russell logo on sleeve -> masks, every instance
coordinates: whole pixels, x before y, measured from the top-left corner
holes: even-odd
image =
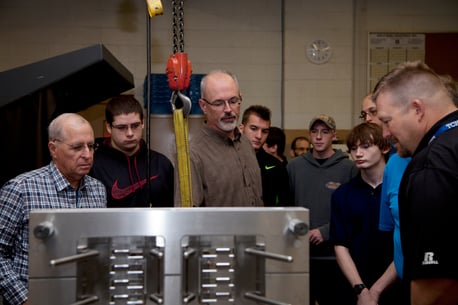
[[[424,254],[424,258],[422,264],[423,265],[437,265],[440,263],[436,260],[434,260],[434,253],[432,252],[425,252]]]

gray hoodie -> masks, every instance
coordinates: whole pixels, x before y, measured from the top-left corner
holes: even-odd
[[[307,208],[310,212],[310,229],[320,228],[319,229],[325,241],[329,240],[330,205],[332,192],[340,185],[347,182],[359,172],[351,159],[340,149],[336,149],[334,154],[322,164],[318,163],[316,159],[312,156],[312,149],[305,154],[288,161],[287,168],[289,177],[291,192],[295,205]]]

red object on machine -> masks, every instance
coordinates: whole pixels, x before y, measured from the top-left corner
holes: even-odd
[[[190,85],[190,80],[192,72],[192,66],[191,62],[188,58],[188,53],[180,52],[171,55],[167,63],[166,72],[168,79],[169,86],[172,91],[179,91],[186,90]]]

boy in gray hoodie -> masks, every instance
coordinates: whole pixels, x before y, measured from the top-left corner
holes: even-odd
[[[310,210],[310,230],[309,234],[310,244],[310,305],[318,301],[320,305],[338,304],[341,285],[348,285],[337,264],[332,244],[329,241],[330,204],[333,191],[356,175],[358,170],[347,154],[340,150],[332,148],[332,144],[336,139],[336,124],[333,118],[324,114],[319,114],[312,119],[309,125],[310,138],[312,143],[312,148],[305,154],[290,161],[287,166],[291,191],[291,195],[296,206],[301,206]]]

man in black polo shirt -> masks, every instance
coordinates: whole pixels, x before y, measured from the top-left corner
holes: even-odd
[[[439,76],[425,64],[418,62],[409,62],[399,66],[383,77],[374,89],[373,99],[376,103],[379,117],[383,124],[384,136],[394,136],[412,157],[412,160],[406,169],[399,190],[399,207],[402,248],[404,253],[404,276],[410,283],[412,305],[428,305],[432,304],[453,305],[458,304],[458,261],[455,248],[458,231],[456,224],[458,212],[458,130],[458,108],[453,102],[452,95]]]

